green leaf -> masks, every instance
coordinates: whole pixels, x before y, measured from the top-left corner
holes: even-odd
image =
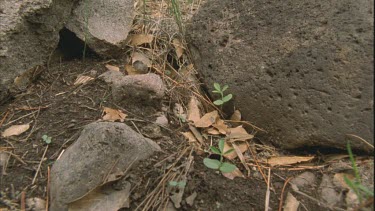
[[[214,90],[211,92],[216,93],[221,93],[221,92],[217,90]]]
[[[169,181],[169,185],[173,187],[177,186],[178,182],[176,181]]]
[[[51,137],[48,137],[45,141],[46,144],[50,144],[52,141],[51,142]]]
[[[213,153],[221,155],[220,154],[222,153],[218,150],[220,149],[215,148],[217,147],[211,146],[210,149]]]
[[[221,100],[217,100],[213,102],[215,105],[221,105],[225,103]]]
[[[374,196],[374,192],[369,189],[365,187],[361,184],[359,184],[356,186],[366,194],[372,197]]]
[[[222,89],[221,91],[223,92],[227,90],[229,87],[228,85],[225,85]]]
[[[214,88],[219,91],[221,91],[221,88],[219,83],[214,83]]]
[[[228,173],[233,172],[236,168],[236,166],[232,164],[228,163],[224,162],[226,163],[224,163],[221,165],[219,170],[223,173]]]
[[[222,154],[223,153],[225,140],[224,139],[220,139],[219,142],[219,146],[220,154]]]
[[[232,94],[228,94],[228,95],[222,98],[223,103],[224,102],[228,102],[231,98],[232,100],[233,95],[232,97]]]
[[[214,169],[219,169],[221,165],[220,161],[214,159],[206,158],[203,161],[204,165],[209,168]]]
[[[180,181],[179,183],[178,181],[178,186],[182,188],[186,186],[186,181]]]
[[[232,149],[227,150],[223,155],[228,154],[234,151],[233,147]]]

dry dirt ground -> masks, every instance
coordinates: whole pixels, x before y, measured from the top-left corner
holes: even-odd
[[[305,171],[312,172],[319,181],[324,174],[332,173],[331,164],[343,163],[350,166],[345,152],[334,152],[342,155],[328,163],[325,154],[319,154],[319,150],[292,152],[285,152],[263,144],[265,142],[256,138],[247,142],[251,147],[243,153],[247,170],[238,158],[232,161],[247,178],[237,177],[229,180],[220,173],[204,166],[203,159],[210,154],[201,150],[208,150],[208,147],[198,150],[180,133],[190,131],[189,125],[176,115],[174,111],[176,103],[187,104],[187,88],[177,88],[173,80],[178,81],[178,77],[166,76],[167,71],[178,71],[190,64],[184,59],[176,58],[175,49],[171,43],[171,35],[164,39],[161,32],[152,31],[140,22],[135,21],[134,33],[152,33],[159,38],[159,43],[141,45],[140,48],[154,48],[164,52],[155,62],[159,68],[149,67],[148,71],[160,74],[168,87],[168,92],[160,106],[147,106],[130,103],[124,107],[113,103],[109,85],[95,78],[107,70],[105,66],[109,64],[119,67],[125,73],[125,64],[129,63],[130,50],[124,53],[123,59],[113,60],[105,60],[89,56],[84,61],[80,58],[69,58],[58,53],[43,69],[42,73],[28,89],[6,103],[0,106],[0,130],[3,131],[13,125],[29,124],[31,128],[19,135],[0,139],[0,150],[2,169],[0,179],[0,210],[20,210],[27,199],[38,198],[46,201],[48,193],[49,169],[60,154],[76,140],[83,126],[101,119],[103,115],[103,107],[117,108],[128,115],[124,122],[135,130],[152,139],[160,145],[162,151],[130,170],[124,179],[132,184],[129,207],[121,210],[175,210],[170,200],[181,190],[183,194],[180,210],[264,210],[266,205],[272,210],[277,210],[284,205],[287,191],[293,193],[287,181]],[[301,204],[298,210],[346,210],[346,204],[329,207],[319,201],[320,193],[316,184],[312,184],[303,190],[310,198],[300,194],[294,194]],[[306,164],[297,166],[289,165],[278,167],[272,167],[266,163],[268,157],[286,155],[311,156],[315,157]],[[170,123],[165,127],[159,127],[153,123],[160,114],[164,114]],[[82,85],[73,85],[77,78],[82,75],[89,76],[96,79]],[[186,180],[186,186],[182,190],[169,186],[168,182]],[[357,161],[362,166],[374,165],[371,159],[364,157]],[[52,138],[45,155],[46,144],[42,139],[43,134]],[[196,194],[191,202],[185,198]],[[174,21],[171,17],[168,21]]]

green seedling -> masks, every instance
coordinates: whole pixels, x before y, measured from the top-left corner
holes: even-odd
[[[363,199],[363,198],[368,199],[371,197],[374,197],[374,192],[371,190],[362,185],[360,176],[359,171],[356,165],[356,162],[351,149],[350,143],[348,141],[347,145],[347,149],[349,156],[353,169],[355,176],[356,177],[352,180],[351,180],[345,176],[344,175],[344,180],[347,185],[354,191],[357,196],[360,203],[362,203]]]
[[[224,145],[225,141],[224,139],[220,139],[219,142],[219,148],[217,148],[213,146],[210,147],[210,149],[214,154],[218,154],[220,156],[220,160],[205,158],[203,161],[205,166],[212,169],[219,170],[223,173],[228,173],[233,172],[236,168],[236,166],[232,164],[225,162],[223,162],[223,156],[232,152],[234,149],[227,150],[226,152],[222,151],[224,150]]]
[[[48,146],[52,141],[52,137],[50,137],[47,135],[43,135],[42,138],[42,139]]]
[[[186,181],[178,181],[180,182],[174,181],[169,181],[169,186],[174,187],[184,188],[186,185]]]
[[[224,92],[230,87],[228,85],[224,85],[222,88],[219,83],[214,83],[214,88],[216,89],[211,92],[215,93],[220,94],[221,98],[222,99],[219,99],[213,102],[216,105],[220,105],[220,106],[227,102],[231,100],[233,96],[232,94],[227,94],[229,95],[224,96]]]

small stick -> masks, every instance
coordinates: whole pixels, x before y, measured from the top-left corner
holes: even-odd
[[[374,146],[369,143],[369,142],[362,138],[356,135],[352,134],[347,134],[345,135],[350,136],[358,139],[363,142],[367,145],[371,147],[373,150],[374,148]]]
[[[270,182],[271,168],[268,168],[268,173],[267,188],[265,202],[265,211],[268,211],[269,207],[270,191]]]
[[[283,196],[286,186],[293,177],[290,177],[286,179],[284,183],[284,185],[282,189],[280,198],[279,207],[278,211],[282,211],[283,203]]]
[[[34,185],[36,179],[40,169],[42,163],[48,149],[48,145],[47,145],[44,152],[41,160],[39,164],[36,172],[34,177],[32,181],[32,185]]]
[[[21,196],[21,211],[25,211],[26,209],[26,205],[25,200],[26,196],[25,191],[22,191]]]
[[[46,204],[46,211],[48,211],[49,203],[49,198],[50,182],[50,168],[48,165],[47,172],[47,189]]]
[[[21,119],[22,119],[35,113],[39,111],[37,110],[38,111],[34,111],[28,114],[24,115],[20,117],[5,124],[3,125],[6,126]]]
[[[0,127],[1,127],[9,113],[9,109],[5,114],[0,123]]]

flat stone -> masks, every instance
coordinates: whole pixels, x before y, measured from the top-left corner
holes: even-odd
[[[373,46],[374,6],[373,1],[334,0],[330,1],[297,1],[291,0],[262,2],[251,0],[234,3],[230,0],[208,0],[203,4],[187,26],[187,38],[196,68],[201,74],[204,82],[211,93],[214,82],[230,85],[226,93],[234,93],[234,106],[240,110],[243,118],[268,131],[266,138],[272,140],[275,145],[288,149],[313,146],[335,147],[345,149],[347,139],[346,134],[356,134],[373,144],[374,125],[373,104],[374,55]],[[352,142],[352,148],[367,151],[374,151],[361,141],[357,139]],[[233,106],[229,106],[228,110],[233,113]]]
[[[142,136],[134,131],[124,123],[104,122],[96,122],[85,126],[80,136],[74,144],[72,144],[54,164],[51,171],[51,186],[50,190],[51,202],[51,210],[58,211],[62,211],[67,210],[67,204],[83,196],[87,193],[103,183],[103,179],[110,173],[115,173],[122,174],[130,165],[135,166],[137,161],[146,159],[156,151],[160,150],[159,146],[151,140]]]

